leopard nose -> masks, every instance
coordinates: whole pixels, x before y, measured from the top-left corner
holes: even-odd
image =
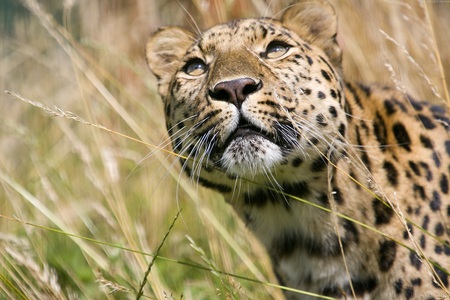
[[[259,80],[258,82],[251,78],[240,78],[234,80],[228,81],[224,81],[220,82],[213,87],[209,92],[210,97],[214,100],[225,101],[234,104],[238,108],[240,108],[242,104],[246,99],[248,95],[256,92],[262,88],[262,82]]]

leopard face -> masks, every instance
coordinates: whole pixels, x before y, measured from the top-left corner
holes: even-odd
[[[215,27],[203,33],[201,37],[195,38],[181,30],[178,35],[184,39],[183,44],[188,45],[173,62],[174,57],[162,51],[160,59],[171,60],[174,65],[170,80],[161,75],[160,89],[165,95],[167,126],[175,151],[188,158],[186,165],[187,169],[214,168],[228,175],[256,179],[267,177],[267,173],[282,173],[288,165],[309,161],[309,168],[323,164],[323,156],[337,155],[337,145],[345,133],[346,123],[340,76],[323,50],[305,40],[280,22],[268,19],[252,19],[235,21]],[[155,35],[165,34],[163,30]]]
[[[336,42],[337,18],[331,6],[323,0],[303,1],[298,0],[277,19],[262,18],[238,20],[216,26],[198,35],[177,27],[162,28],[151,36],[146,48],[148,63],[157,80],[159,92],[165,104],[166,124],[174,151],[179,154],[183,168],[188,175],[204,186],[219,191],[266,248],[272,260],[274,270],[281,284],[310,293],[344,299],[353,296],[358,299],[409,299],[437,294],[449,287],[450,253],[450,206],[448,185],[450,158],[450,140],[442,139],[449,135],[450,119],[445,110],[418,102],[392,88],[357,84],[345,81],[341,71],[341,50]],[[286,292],[287,299],[310,299],[303,293]],[[431,228],[435,228],[435,235],[425,233]],[[419,243],[422,252],[413,251]],[[420,255],[427,258],[427,266]]]

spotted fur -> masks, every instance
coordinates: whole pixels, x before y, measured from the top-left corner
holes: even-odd
[[[336,42],[337,23],[334,11],[325,1],[298,1],[277,20],[265,18],[237,20],[216,26],[198,35],[177,27],[162,28],[152,35],[147,45],[147,60],[157,79],[159,91],[164,101],[168,132],[186,173],[204,186],[219,191],[266,248],[272,260],[274,270],[281,284],[304,291],[344,299],[436,299],[449,289],[450,253],[450,234],[449,167],[450,147],[448,114],[443,108],[420,102],[391,88],[374,85],[368,86],[345,81],[341,72],[341,50]],[[287,299],[310,299],[302,293],[286,292]]]

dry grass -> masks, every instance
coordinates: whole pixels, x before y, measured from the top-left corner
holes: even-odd
[[[143,50],[147,35],[161,25],[184,25],[194,30],[236,17],[270,15],[263,0],[230,1],[168,0],[93,1],[89,0],[43,1],[39,7],[34,0],[23,1],[7,0],[0,3],[1,40],[0,55],[0,90],[10,90],[45,104],[50,112],[61,113],[54,105],[86,120],[145,142],[141,143],[99,128],[64,118],[54,118],[31,105],[24,104],[8,94],[1,94],[0,145],[0,268],[0,294],[6,299],[113,299],[136,298],[142,285],[144,298],[167,299],[266,299],[269,293],[275,299],[282,299],[280,289],[252,281],[275,282],[265,252],[216,194],[198,187],[182,175],[174,155],[147,145],[159,146],[166,138],[162,103],[156,93],[153,79],[145,64]],[[450,36],[447,31],[450,18],[450,3],[443,1],[355,1],[332,1],[340,16],[340,41],[345,50],[344,67],[347,77],[367,82],[376,81],[395,85],[416,97],[439,103],[447,101],[449,85],[442,70],[450,70]],[[144,274],[180,208],[182,213],[167,237],[144,285]],[[273,1],[272,10],[276,12],[284,8],[283,1]]]

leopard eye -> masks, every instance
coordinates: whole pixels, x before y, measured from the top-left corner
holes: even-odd
[[[207,70],[207,66],[204,61],[198,58],[196,58],[187,62],[183,69],[184,69],[184,72],[192,76],[198,76],[204,74]]]
[[[266,58],[273,59],[278,58],[282,56],[286,53],[287,53],[290,48],[291,47],[287,44],[283,42],[279,41],[273,41],[267,46],[266,51],[262,55]]]

